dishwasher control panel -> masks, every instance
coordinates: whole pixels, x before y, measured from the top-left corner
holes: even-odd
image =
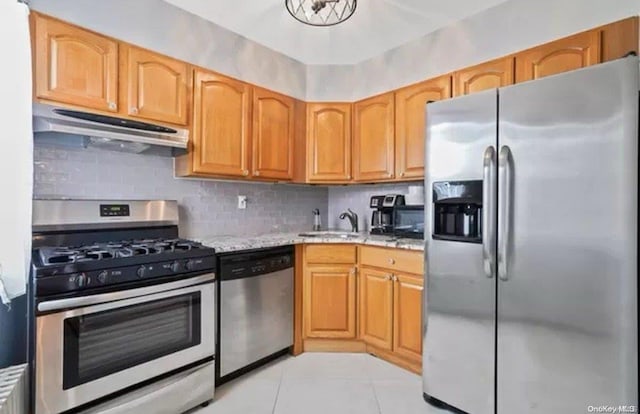
[[[272,273],[290,268],[294,266],[294,255],[292,246],[283,248],[267,249],[258,251],[225,255],[220,257],[220,280],[228,280],[251,277],[263,274]]]

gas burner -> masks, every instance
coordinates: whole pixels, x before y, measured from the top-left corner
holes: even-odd
[[[138,239],[134,240],[91,244],[86,246],[60,247],[43,247],[38,250],[43,264],[48,265],[94,261],[118,258],[125,258],[137,256],[157,255],[165,253],[176,253],[189,251],[203,248],[202,244],[182,239]]]

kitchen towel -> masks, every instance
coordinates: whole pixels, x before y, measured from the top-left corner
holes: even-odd
[[[0,160],[0,295],[2,302],[25,293],[31,253],[31,233],[33,182],[32,88],[31,53],[29,27],[29,10],[27,6],[14,0],[0,0],[0,56],[4,57],[0,73],[4,81],[0,83],[0,124],[3,128],[0,134],[0,146],[2,153]]]

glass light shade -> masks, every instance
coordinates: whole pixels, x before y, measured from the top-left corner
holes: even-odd
[[[299,21],[306,24],[316,26],[330,26],[338,24],[350,18],[355,11],[357,4],[357,0],[285,0],[286,8],[293,17]]]

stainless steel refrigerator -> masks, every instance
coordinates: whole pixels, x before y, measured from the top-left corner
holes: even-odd
[[[585,413],[602,406],[635,408],[638,413],[638,331],[637,240],[639,59],[631,57],[564,74],[427,105],[425,232],[427,280],[424,311],[423,388],[425,400],[433,404],[473,414]]]

